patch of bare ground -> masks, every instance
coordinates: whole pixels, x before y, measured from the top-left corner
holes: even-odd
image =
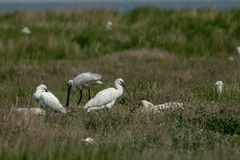
[[[118,52],[109,54],[103,57],[104,60],[112,61],[127,60],[172,60],[176,59],[176,56],[173,54],[163,50],[153,49],[151,50],[143,48],[143,49],[132,50],[128,51]]]

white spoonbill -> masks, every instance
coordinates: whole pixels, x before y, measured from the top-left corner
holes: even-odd
[[[158,113],[162,111],[160,110],[173,109],[184,109],[183,107],[183,103],[177,102],[169,102],[157,105],[153,105],[153,104],[145,100],[142,100],[139,105],[142,109],[142,111],[147,112],[153,112]]]
[[[25,115],[31,114],[36,115],[45,115],[46,113],[43,109],[39,108],[16,108],[12,111],[18,112],[16,113],[21,113]]]
[[[82,140],[85,144],[90,145],[88,144],[93,145],[97,144],[95,140],[92,138],[88,137],[84,139],[82,139]]]
[[[98,84],[102,84],[101,80],[100,82],[101,76],[101,75],[95,73],[87,72],[86,73],[82,73],[78,75],[73,79],[68,81],[68,92],[66,106],[70,105],[69,104],[69,100],[71,87],[74,90],[80,90],[80,97],[78,102],[77,104],[78,106],[81,101],[82,97],[82,89],[86,88],[87,90],[88,88],[88,97],[89,101],[91,97],[90,93],[90,89],[93,85]]]
[[[23,33],[26,34],[31,34],[31,31],[26,25],[22,30]]]
[[[124,83],[123,79],[119,78],[114,81],[114,83],[116,88],[111,88],[105,89],[97,93],[96,96],[89,101],[87,103],[84,107],[85,110],[86,108],[88,113],[89,112],[92,110],[96,110],[106,108],[112,108],[117,98],[121,96],[123,93],[123,87],[126,90],[129,95],[130,97],[130,95],[125,86],[124,87]]]
[[[221,95],[222,94],[224,85],[222,81],[218,81],[214,84],[218,87],[216,89],[218,94]]]
[[[47,89],[46,85],[42,85],[42,84],[38,86],[35,93],[34,92],[33,98],[37,100],[39,102],[40,102],[41,107],[44,108],[48,107],[49,108],[64,114],[66,114],[66,110],[65,109],[59,101],[57,97],[56,97]]]
[[[106,29],[109,30],[113,29],[112,28],[112,24],[113,25],[112,21],[107,21],[106,25]]]
[[[237,54],[240,55],[240,46],[237,46]]]

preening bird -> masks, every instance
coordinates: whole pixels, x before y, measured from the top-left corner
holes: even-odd
[[[41,106],[41,108],[47,108],[47,107],[54,110],[64,114],[66,114],[66,110],[65,109],[59,101],[57,97],[52,94],[47,88],[46,85],[41,84],[41,85],[38,86],[35,93],[34,92],[33,98],[39,102]]]
[[[69,100],[71,88],[75,91],[76,90],[80,90],[80,97],[78,102],[77,105],[79,105],[81,101],[82,97],[82,89],[88,89],[88,97],[89,101],[91,97],[90,93],[90,89],[93,85],[98,84],[102,84],[101,80],[100,82],[101,76],[101,75],[95,73],[87,72],[86,73],[82,73],[78,75],[73,79],[68,81],[68,90],[66,106],[70,105],[69,104]]]
[[[92,110],[97,110],[105,108],[112,108],[117,98],[121,96],[123,93],[123,87],[126,90],[129,95],[130,97],[130,95],[125,86],[124,83],[123,79],[119,78],[114,81],[114,83],[116,88],[111,88],[105,89],[97,93],[95,97],[94,97],[89,101],[87,103],[84,107],[84,109],[87,109],[87,113],[88,112]]]
[[[142,100],[139,105],[140,108],[141,106],[142,111],[147,112],[153,112],[158,113],[162,111],[162,110],[171,109],[184,109],[183,107],[183,103],[177,102],[169,102],[157,105],[153,105],[153,104],[145,100]]]
[[[222,81],[218,81],[214,84],[218,87],[216,89],[218,94],[221,95],[222,94],[224,85]]]

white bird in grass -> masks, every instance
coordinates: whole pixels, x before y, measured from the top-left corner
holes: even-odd
[[[224,85],[222,81],[218,81],[214,84],[218,87],[216,89],[218,94],[221,95],[222,94]]]
[[[159,113],[163,110],[170,109],[184,109],[183,107],[183,103],[177,102],[169,102],[157,105],[153,105],[153,104],[145,100],[142,100],[139,105],[142,109],[142,111],[146,112],[150,112]]]
[[[126,90],[129,95],[130,97],[130,95],[125,86],[124,87],[124,83],[123,79],[119,78],[114,81],[114,83],[116,88],[111,88],[105,89],[97,93],[95,97],[94,97],[89,101],[87,103],[84,107],[85,110],[86,108],[88,113],[89,112],[92,110],[97,110],[105,108],[112,108],[117,98],[121,96],[123,93],[123,87]]]
[[[82,140],[85,144],[90,145],[88,144],[93,145],[97,144],[95,140],[92,138],[88,137],[84,139],[82,139]]]
[[[240,55],[240,46],[237,46],[237,54]]]
[[[18,113],[21,113],[25,115],[31,114],[36,115],[46,115],[46,113],[43,109],[39,108],[15,108],[14,111]]]
[[[46,85],[41,84],[41,85],[38,86],[35,93],[34,92],[33,98],[39,102],[42,108],[47,108],[47,107],[54,110],[64,114],[66,114],[66,110],[65,109],[59,101],[57,97],[56,97],[47,89]]]
[[[109,30],[113,29],[112,28],[113,23],[111,21],[107,21],[106,25],[106,29]]]
[[[31,30],[27,27],[24,27],[22,30],[23,33],[26,34],[31,34]]]
[[[75,91],[76,90],[80,90],[80,97],[78,102],[77,105],[79,105],[81,101],[82,97],[82,89],[88,89],[88,97],[89,101],[91,97],[90,93],[90,89],[93,85],[98,84],[102,84],[101,80],[100,82],[101,76],[101,75],[95,73],[87,72],[86,73],[82,73],[78,75],[73,79],[68,81],[68,92],[66,106],[70,105],[69,104],[69,100],[71,88]]]

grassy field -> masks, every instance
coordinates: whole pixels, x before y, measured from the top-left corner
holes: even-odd
[[[0,108],[0,159],[64,159],[122,159],[240,159],[240,92],[239,88],[240,80],[240,59],[235,50],[240,41],[240,11],[233,11],[219,12],[215,10],[187,10],[165,11],[155,9],[141,8],[125,13],[108,10],[73,12],[24,12],[0,13]],[[93,88],[93,95],[100,90],[112,86],[115,79],[120,77],[124,79],[127,87],[134,99],[129,98],[126,93],[120,97],[112,109],[88,113],[83,110],[62,115],[58,114],[50,114],[45,117],[24,117],[10,113],[10,109],[16,107],[39,107],[37,103],[33,101],[32,96],[37,86],[43,82],[65,105],[67,93],[67,81],[79,73],[89,71],[102,74],[104,84]],[[167,111],[160,114],[147,114],[141,113],[139,108],[132,112],[128,112],[144,99],[157,104],[172,101],[179,101],[184,103],[185,110],[181,111]],[[214,84],[217,80],[222,80],[225,84],[223,95],[217,96]],[[94,146],[86,146],[80,140],[88,136],[94,138],[99,144]],[[71,97],[70,106],[77,108],[78,93],[73,93]],[[32,34],[28,35],[23,34],[21,30],[26,25],[32,30]],[[108,20],[113,21],[113,27],[110,31],[105,29],[105,25]],[[85,91],[81,107],[87,102],[87,95]],[[234,60],[230,61],[228,56],[233,56]]]

